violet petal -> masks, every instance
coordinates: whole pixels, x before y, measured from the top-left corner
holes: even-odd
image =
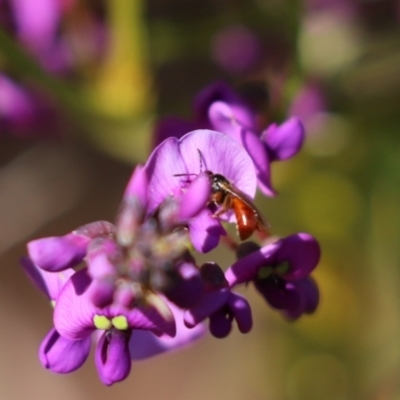
[[[248,283],[257,277],[257,274],[260,267],[270,265],[273,256],[281,246],[281,242],[278,241],[261,248],[236,261],[232,266],[227,269],[225,275],[230,287],[232,287],[241,283]]]
[[[48,272],[42,269],[37,267],[28,257],[23,257],[21,260],[21,264],[24,270],[30,279],[38,289],[42,291],[50,300],[56,300],[62,288],[67,281],[76,271],[69,269],[56,273],[52,272]]]
[[[177,331],[176,336],[172,338],[165,334],[159,337],[155,335],[150,331],[137,329],[133,331],[129,346],[130,348],[131,356],[133,360],[139,360],[151,357],[155,355],[169,351],[177,350],[186,347],[206,334],[206,330],[204,324],[198,324],[192,328],[188,328],[184,325],[183,318],[184,311],[173,304],[169,303],[168,304],[174,316],[177,326]]]
[[[45,368],[58,373],[69,373],[81,367],[86,360],[90,352],[91,343],[91,339],[90,337],[80,340],[70,340],[63,337],[54,329],[51,329],[42,342],[39,349],[39,357],[40,361]]]
[[[292,282],[299,296],[300,300],[296,307],[287,309],[285,311],[285,315],[290,319],[296,319],[304,313],[309,314],[315,312],[319,302],[319,294],[318,287],[313,279],[308,278],[301,280]]]
[[[209,175],[205,173],[201,173],[193,180],[184,193],[181,197],[180,200],[179,218],[182,220],[186,220],[195,217],[201,210],[205,208],[209,200],[211,187],[210,179]]]
[[[274,263],[277,265],[284,262],[289,262],[289,270],[282,275],[286,280],[297,280],[305,278],[314,270],[318,263],[320,258],[320,247],[317,241],[310,235],[306,233],[297,233],[281,240],[280,245],[274,256]]]
[[[205,319],[218,310],[223,307],[227,300],[229,296],[230,292],[228,288],[224,288],[216,291],[212,291],[207,293],[204,293],[195,305],[190,309],[185,311],[184,317],[184,321],[186,326],[190,328],[194,326]]]
[[[173,195],[179,190],[180,192],[180,181],[181,177],[177,176],[188,173],[186,166],[182,158],[179,150],[178,139],[171,137],[160,144],[152,153],[145,166],[148,180],[148,191],[149,195],[148,202],[148,213],[151,214],[168,196]]]
[[[130,328],[135,329],[140,329],[151,330],[154,332],[161,334],[166,334],[172,337],[174,337],[176,333],[176,325],[171,311],[166,301],[159,296],[157,296],[160,305],[159,309],[152,305],[146,305],[137,307],[132,309],[128,309],[118,304],[112,304],[109,308],[109,314],[113,316],[122,315],[126,317]]]
[[[219,338],[224,338],[228,336],[232,329],[232,320],[231,316],[226,314],[222,308],[211,315],[209,319],[209,328],[210,332],[214,337]]]
[[[252,317],[251,308],[247,300],[242,296],[236,293],[231,292],[229,297],[228,304],[230,309],[233,314],[236,321],[239,329],[241,333],[247,333],[251,330],[252,326]]]
[[[290,158],[297,154],[303,145],[305,134],[303,125],[299,119],[295,117],[292,117],[279,126],[275,124],[270,125],[262,135],[262,137],[267,147],[271,160],[271,161],[280,160],[285,160]]]
[[[54,323],[55,327],[60,334],[66,338],[73,340],[83,339],[92,333],[95,329],[93,319],[97,310],[90,299],[87,290],[91,281],[86,269],[82,269],[74,274],[65,285],[57,299],[54,311]]]
[[[28,253],[32,261],[41,268],[48,271],[55,272],[76,266],[82,261],[86,254],[86,251],[89,240],[87,237],[82,236],[71,233],[61,237],[51,237],[34,240],[28,243]]]
[[[188,223],[189,227],[189,231],[191,242],[194,248],[198,251],[202,253],[206,253],[217,247],[219,242],[220,236],[226,235],[226,231],[221,224],[218,219],[212,217],[211,213],[207,208],[198,214],[195,218],[191,219]]]
[[[114,330],[106,332],[102,335],[97,345],[95,353],[95,362],[98,372],[100,378],[103,383],[109,386],[115,383],[123,380],[129,375],[131,368],[131,360],[129,348],[130,331],[120,331],[114,328]]]
[[[124,194],[124,198],[128,197],[135,197],[139,199],[143,207],[147,204],[148,190],[148,183],[146,171],[143,165],[137,165],[129,181]]]
[[[282,310],[288,309],[296,309],[300,301],[300,297],[293,285],[278,278],[272,279],[267,279],[259,281],[254,281],[254,285],[258,291],[270,305],[274,308]]]
[[[257,182],[254,165],[252,160],[242,145],[227,135],[219,132],[208,130],[197,130],[187,134],[180,140],[179,145],[181,153],[189,173],[198,174],[207,170],[215,174],[221,174],[240,190],[252,198],[254,198],[257,186]]]
[[[199,270],[193,263],[186,262],[179,266],[179,279],[177,283],[163,291],[164,295],[172,302],[182,308],[189,308],[194,305],[201,295],[203,288],[203,282]]]

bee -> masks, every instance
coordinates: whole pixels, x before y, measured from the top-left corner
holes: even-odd
[[[209,177],[211,185],[211,194],[208,204],[213,203],[220,208],[212,215],[216,218],[228,211],[233,210],[237,222],[236,226],[238,235],[242,241],[247,239],[252,235],[255,230],[268,234],[267,228],[269,224],[264,218],[253,202],[251,198],[239,189],[221,174],[216,174],[209,170],[204,171]],[[200,163],[200,171],[203,171],[203,157],[201,152],[198,148]],[[173,176],[197,176],[197,174],[187,173],[185,174],[176,174]]]
[[[229,210],[233,210],[237,223],[237,232],[241,240],[246,240],[252,235],[255,230],[266,232],[268,224],[260,212],[249,197],[235,186],[226,178],[220,174],[215,174],[210,171],[204,171],[209,175],[211,183],[211,194],[209,203],[213,203],[221,207],[214,213],[213,217],[218,217]]]

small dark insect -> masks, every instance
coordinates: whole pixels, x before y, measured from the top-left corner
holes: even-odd
[[[213,203],[220,207],[212,216],[217,217],[232,209],[237,221],[237,232],[241,240],[246,240],[252,235],[255,230],[266,232],[268,224],[265,220],[260,212],[249,197],[235,186],[226,178],[220,174],[215,174],[207,169],[205,173],[209,175],[211,186],[211,193],[209,203]],[[201,152],[198,150],[200,158],[200,172],[203,167],[202,156]],[[173,176],[185,176],[196,175],[198,174],[177,174]]]
[[[214,216],[217,217],[230,210],[233,210],[237,221],[237,231],[241,240],[246,240],[257,230],[265,232],[268,224],[265,220],[260,212],[249,197],[230,182],[223,175],[215,174],[210,171],[205,172],[209,174],[211,182],[211,190],[210,203],[212,202],[221,207],[215,212]]]

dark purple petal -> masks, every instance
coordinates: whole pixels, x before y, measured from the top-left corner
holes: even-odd
[[[307,278],[302,280],[291,282],[297,292],[299,296],[300,300],[296,307],[287,309],[285,311],[285,315],[290,319],[296,319],[304,313],[309,314],[315,312],[319,302],[319,293],[318,286],[312,278]]]
[[[241,123],[241,125],[250,129],[254,129],[255,125],[255,115],[244,103],[240,97],[229,85],[224,82],[215,82],[204,89],[196,96],[194,103],[194,107],[198,120],[202,123],[204,127],[207,127],[207,123],[209,119],[209,110],[211,105],[215,102],[219,101],[227,103],[234,111],[237,121]]]
[[[225,275],[231,287],[240,283],[245,283],[257,278],[259,267],[270,266],[274,268],[283,263],[288,263],[289,269],[282,276],[288,280],[298,280],[308,276],[317,265],[320,257],[320,248],[318,242],[310,235],[306,233],[299,233],[277,241],[262,248],[242,258],[236,262],[227,270]]]
[[[74,270],[70,269],[66,270],[56,273],[52,272],[48,272],[39,268],[27,257],[23,257],[21,260],[21,264],[24,270],[33,283],[35,285],[51,300],[56,300],[62,288],[67,281],[75,272]]]
[[[235,262],[232,266],[227,269],[225,276],[231,287],[241,283],[247,283],[256,278],[260,267],[270,265],[272,259],[274,255],[280,247],[281,242],[277,241],[251,253]]]
[[[229,289],[225,288],[220,290],[208,292],[203,294],[196,304],[190,309],[185,312],[184,317],[184,321],[186,326],[190,328],[194,326],[205,319],[218,310],[226,303],[230,293]]]
[[[205,173],[201,173],[195,178],[181,197],[180,200],[179,218],[182,220],[186,220],[194,217],[199,214],[202,209],[204,209],[209,200],[210,196],[210,192],[211,186],[210,179],[209,175]]]
[[[193,263],[187,262],[179,266],[178,271],[177,271],[179,275],[176,282],[169,288],[163,291],[164,295],[172,302],[182,308],[190,308],[199,298],[203,290],[203,284],[199,270]]]
[[[82,340],[70,340],[63,337],[54,329],[52,328],[43,340],[39,349],[39,358],[41,363],[45,368],[58,373],[69,373],[81,367],[86,360],[90,352],[91,342],[90,336]]]
[[[289,270],[282,275],[286,280],[297,280],[305,278],[314,270],[318,263],[320,258],[320,247],[317,241],[310,235],[306,233],[299,233],[280,240],[280,245],[274,256],[274,264],[278,265],[285,262],[289,262]]]
[[[192,328],[187,328],[183,322],[183,310],[168,302],[169,306],[174,315],[177,326],[177,331],[176,336],[172,338],[165,334],[159,337],[155,335],[150,331],[142,330],[134,330],[129,344],[132,360],[138,360],[145,359],[164,352],[176,350],[190,345],[190,344],[204,336],[206,332],[205,326],[202,324],[198,324]]]
[[[131,368],[131,360],[129,348],[129,342],[131,331],[120,331],[114,328],[113,330],[105,332],[101,337],[97,345],[95,353],[95,362],[101,381],[108,386],[125,379],[129,375]]]
[[[194,248],[198,251],[202,253],[206,253],[217,247],[219,242],[220,236],[226,235],[226,231],[221,224],[218,219],[212,217],[211,212],[207,209],[199,213],[195,218],[191,219],[188,223],[189,227],[189,231],[191,242]]]
[[[224,311],[224,309],[220,309],[211,315],[209,319],[209,328],[210,332],[214,337],[219,338],[224,338],[228,336],[232,329],[232,316]]]
[[[28,253],[32,261],[39,267],[51,272],[55,272],[76,266],[82,261],[86,254],[87,246],[89,242],[88,238],[83,236],[74,234],[73,233],[60,237],[51,237],[34,240],[28,243]]]
[[[232,314],[237,323],[239,329],[241,333],[247,333],[251,330],[252,326],[252,318],[251,309],[249,304],[247,300],[242,296],[236,293],[231,292],[228,301],[228,305]]]
[[[200,128],[197,123],[190,121],[183,120],[178,118],[170,117],[162,119],[158,122],[155,128],[154,135],[154,140],[153,149],[166,139],[170,137],[175,137],[179,139],[187,133],[196,129]]]
[[[267,130],[262,134],[262,138],[267,147],[271,161],[288,159],[296,155],[303,145],[305,134],[303,125],[299,119],[295,117],[292,117],[279,126],[275,124],[269,126]]]
[[[286,283],[283,279],[276,277],[260,280],[254,281],[254,285],[259,292],[270,305],[274,308],[283,310],[288,309],[297,309],[300,303],[300,297],[295,288],[291,283],[287,282]]]
[[[91,281],[86,269],[82,269],[74,274],[65,285],[57,299],[54,311],[54,323],[55,327],[60,334],[66,338],[73,340],[83,339],[92,333],[95,329],[93,320],[97,310],[90,299],[87,290]]]

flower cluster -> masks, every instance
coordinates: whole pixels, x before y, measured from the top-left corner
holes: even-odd
[[[239,103],[218,101],[209,106],[209,123],[220,130],[197,129],[179,137],[168,137],[156,147],[145,165],[137,166],[127,187],[115,223],[99,221],[88,224],[64,236],[33,240],[28,245],[28,257],[23,260],[23,266],[36,285],[52,300],[54,307],[54,326],[41,345],[39,355],[44,367],[59,373],[68,373],[80,367],[88,356],[92,341],[96,345],[95,360],[100,378],[107,386],[128,377],[132,360],[145,358],[192,342],[207,332],[204,323],[208,319],[209,332],[216,338],[225,338],[236,324],[240,332],[247,333],[252,329],[251,307],[245,297],[235,292],[236,285],[252,283],[270,306],[283,312],[286,317],[294,319],[305,313],[311,313],[316,309],[319,297],[317,285],[309,276],[319,261],[320,251],[317,241],[305,232],[277,240],[268,239],[259,245],[250,240],[233,246],[234,240],[230,239],[231,248],[235,248],[237,260],[232,266],[221,266],[211,261],[198,266],[194,251],[206,253],[215,248],[227,234],[222,223],[235,223],[239,234],[244,227],[251,232],[264,229],[264,220],[252,202],[258,185],[266,194],[273,194],[269,176],[269,164],[272,160],[289,158],[299,150],[303,133],[298,120],[288,121],[280,127],[273,125],[259,136],[241,116],[242,109]]]

